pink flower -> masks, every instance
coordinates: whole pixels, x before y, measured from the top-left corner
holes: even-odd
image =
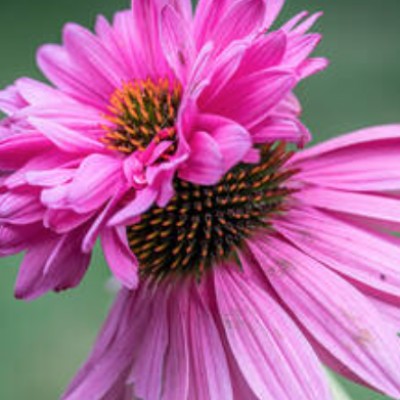
[[[231,170],[217,186],[204,187],[182,182],[173,201],[166,209],[154,208],[129,230],[131,245],[147,274],[135,291],[121,290],[91,355],[64,395],[64,400],[99,399],[134,399],[134,394],[144,400],[172,400],[195,399],[325,400],[332,398],[325,381],[321,362],[348,378],[394,397],[400,398],[400,355],[398,343],[400,291],[400,239],[389,234],[400,229],[400,125],[367,129],[337,138],[290,156],[283,145],[264,147],[261,164],[257,165],[242,164]]]
[[[277,31],[266,33],[281,9],[284,0],[200,1],[196,15],[192,16],[190,0],[135,0],[131,10],[117,13],[111,26],[102,16],[98,18],[94,34],[77,25],[68,24],[63,31],[63,45],[45,45],[38,51],[38,64],[53,86],[24,78],[0,93],[0,107],[8,116],[0,124],[0,256],[27,250],[17,281],[16,297],[32,299],[50,290],[61,290],[77,285],[84,274],[95,242],[100,236],[106,257],[115,276],[130,290],[138,285],[138,260],[127,241],[126,227],[134,224],[154,205],[165,207],[175,195],[175,179],[195,184],[215,185],[235,166],[242,163],[257,163],[260,159],[259,145],[282,140],[302,145],[309,140],[309,132],[299,121],[300,107],[292,91],[298,82],[326,66],[326,60],[308,58],[320,39],[320,35],[307,33],[320,14],[306,18],[306,13],[300,14]]]

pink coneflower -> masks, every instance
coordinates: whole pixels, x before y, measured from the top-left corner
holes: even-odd
[[[217,185],[205,187],[177,180],[175,198],[164,208],[155,206],[128,230],[131,246],[145,275],[134,292],[122,288],[90,357],[64,395],[64,400],[101,399],[185,400],[294,400],[323,400],[332,398],[325,381],[322,363],[349,378],[396,398],[400,398],[400,355],[398,343],[400,291],[400,240],[389,233],[400,228],[399,170],[400,129],[399,125],[361,130],[292,155],[281,145],[264,146],[260,163],[256,165],[238,164]]]
[[[300,107],[292,91],[298,82],[326,66],[326,60],[308,58],[321,36],[307,33],[319,14],[308,17],[303,12],[277,31],[268,32],[283,4],[283,0],[200,1],[194,17],[189,0],[134,0],[131,11],[117,13],[111,26],[102,16],[97,19],[95,35],[74,24],[66,25],[63,34],[64,45],[46,45],[38,51],[38,64],[53,86],[24,78],[0,93],[0,107],[8,116],[0,125],[0,256],[27,250],[17,281],[16,297],[32,299],[50,290],[61,290],[77,285],[84,274],[95,242],[100,237],[106,258],[115,276],[129,289],[138,286],[138,269],[145,254],[137,254],[133,227],[153,205],[161,210],[171,204],[174,193],[199,185],[215,185],[223,179],[229,184],[228,172],[240,164],[258,166],[262,157],[259,146],[279,140],[304,145],[309,138],[308,130],[299,122]],[[146,264],[146,270],[158,269],[157,265]]]

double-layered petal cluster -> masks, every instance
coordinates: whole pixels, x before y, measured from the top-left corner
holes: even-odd
[[[257,163],[261,158],[258,145],[282,140],[302,145],[309,139],[309,132],[298,120],[300,106],[291,91],[299,81],[325,67],[326,60],[308,58],[321,37],[307,32],[319,15],[308,17],[303,12],[277,31],[268,32],[283,4],[283,0],[200,1],[194,17],[190,1],[134,0],[131,10],[117,13],[111,26],[102,16],[98,18],[94,34],[77,25],[68,24],[63,31],[63,45],[46,45],[38,51],[38,64],[53,86],[24,78],[0,93],[0,107],[7,115],[0,125],[0,254],[9,255],[23,250],[27,251],[19,273],[16,290],[17,297],[31,299],[51,290],[61,290],[77,285],[86,271],[95,241],[100,237],[107,260],[115,276],[131,289],[138,285],[138,260],[127,244],[126,227],[138,221],[140,215],[154,205],[164,207],[175,194],[174,178],[200,185],[215,185],[231,169],[241,163]]]
[[[220,263],[202,277],[200,283],[192,279],[168,279],[160,283],[144,279],[136,291],[121,290],[90,357],[64,396],[65,400],[98,399],[132,399],[134,393],[140,399],[259,400],[327,400],[332,398],[326,384],[321,362],[354,381],[376,389],[394,398],[400,398],[400,357],[398,333],[400,329],[400,240],[389,233],[400,229],[400,167],[400,126],[386,126],[364,130],[332,140],[298,153],[288,161],[287,168],[297,171],[286,183],[292,190],[286,201],[285,212],[271,219],[272,227],[249,238],[237,253],[239,262],[227,261]]]
[[[400,229],[399,168],[400,126],[395,125],[363,130],[299,152],[288,151],[287,142],[302,147],[309,139],[308,130],[299,122],[300,107],[292,91],[299,81],[324,68],[326,60],[308,58],[319,40],[319,35],[307,33],[319,15],[300,14],[277,31],[269,31],[283,4],[283,0],[201,0],[194,16],[189,0],[134,0],[132,10],[117,13],[111,26],[102,16],[97,21],[95,34],[70,23],[64,30],[63,46],[47,45],[40,49],[37,62],[53,86],[24,78],[0,93],[0,108],[8,115],[0,122],[0,256],[27,251],[17,279],[16,296],[30,300],[50,290],[62,290],[77,285],[86,271],[95,242],[99,236],[110,268],[123,285],[93,352],[64,395],[65,400],[115,400],[139,398],[146,400],[331,400],[321,362],[348,377],[394,397],[400,397],[400,384],[398,340],[400,289],[400,241],[391,234]]]

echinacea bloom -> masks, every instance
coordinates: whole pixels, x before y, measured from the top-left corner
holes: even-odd
[[[400,239],[390,234],[400,229],[400,124],[367,129],[343,136],[292,155],[281,145],[264,146],[259,165],[238,164],[217,185],[205,187],[184,182],[177,184],[174,200],[165,208],[155,206],[128,230],[132,246],[146,273],[137,290],[122,289],[101,332],[91,355],[64,395],[63,400],[101,399],[186,400],[327,400],[332,398],[325,381],[322,363],[348,378],[396,398],[400,398],[400,351],[398,333],[400,326]]]
[[[307,33],[319,15],[300,14],[276,31],[269,31],[283,4],[283,0],[201,0],[194,17],[190,0],[133,0],[132,10],[117,13],[111,26],[102,16],[98,18],[94,34],[77,25],[68,24],[63,31],[63,45],[45,45],[38,52],[38,65],[52,86],[23,77],[0,93],[0,109],[8,115],[0,124],[0,255],[4,256],[27,250],[17,279],[16,294],[18,298],[33,299],[50,290],[57,291],[76,286],[84,275],[95,242],[100,237],[106,258],[115,276],[129,289],[137,287],[140,260],[143,256],[131,251],[138,246],[129,244],[126,232],[154,205],[163,210],[182,185],[215,185],[223,179],[230,170],[241,164],[258,165],[262,157],[258,146],[281,140],[303,146],[309,139],[309,133],[299,120],[300,106],[292,91],[299,81],[326,67],[326,59],[308,57],[319,41],[321,35]]]

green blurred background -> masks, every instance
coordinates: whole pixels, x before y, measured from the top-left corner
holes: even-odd
[[[285,20],[303,9],[314,11],[323,10],[325,15],[316,28],[326,36],[317,53],[331,58],[331,66],[326,72],[303,83],[298,92],[304,106],[304,119],[313,132],[318,141],[368,125],[400,121],[400,0],[337,0],[333,1],[309,0],[288,0],[281,19]],[[24,303],[13,299],[13,288],[19,257],[0,260],[0,400],[56,400],[88,352],[113,297],[105,288],[109,275],[101,255],[97,251],[88,275],[79,289],[59,295],[49,295],[32,303]],[[114,11],[128,6],[128,0],[66,0],[62,1],[46,0],[1,0],[0,13],[0,87],[5,86],[20,76],[29,76],[42,79],[35,65],[35,49],[42,43],[60,41],[60,32],[64,22],[73,21],[92,27],[96,14],[100,13],[111,16]],[[385,398],[344,381],[345,388],[354,400],[372,400]]]

